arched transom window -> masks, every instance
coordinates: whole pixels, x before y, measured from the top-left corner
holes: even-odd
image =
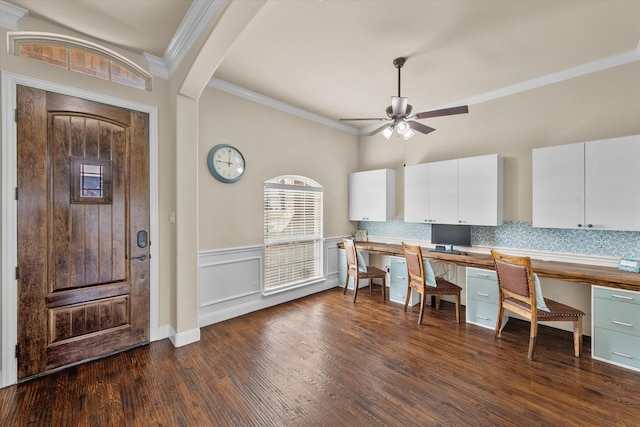
[[[100,45],[72,37],[56,34],[36,32],[8,32],[8,42],[10,53],[20,57],[45,63],[54,66],[136,88],[144,90],[151,90],[151,75],[139,66],[123,56]]]

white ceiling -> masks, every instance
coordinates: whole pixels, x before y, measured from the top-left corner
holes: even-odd
[[[402,96],[408,96],[416,112],[465,100],[478,95],[627,52],[637,51],[640,38],[640,0],[563,1],[463,0],[458,1],[308,0],[272,0],[267,3],[238,39],[215,72],[214,77],[330,119],[345,117],[382,117],[392,95],[397,95],[397,72],[392,63],[394,58],[404,55],[408,59],[402,71]],[[30,14],[137,52],[146,52],[161,57],[191,4],[191,0],[52,0],[11,0],[13,4],[26,8]],[[422,121],[435,127],[439,121],[452,118],[434,118]],[[373,122],[348,122],[356,127],[367,126]]]

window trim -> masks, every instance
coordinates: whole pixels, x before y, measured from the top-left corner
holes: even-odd
[[[20,31],[18,32],[8,32],[7,35],[9,54],[20,57],[20,46],[24,44],[33,44],[54,45],[67,48],[71,48],[86,51],[90,53],[107,59],[127,69],[145,81],[145,86],[144,90],[151,91],[152,85],[152,76],[145,69],[117,52],[95,43],[66,35],[43,32],[34,32]],[[109,73],[109,81],[129,87],[135,87],[112,80],[110,68]],[[70,69],[68,64],[67,69],[71,71]],[[86,75],[91,75],[89,74],[80,73]]]

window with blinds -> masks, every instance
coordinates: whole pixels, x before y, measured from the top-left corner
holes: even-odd
[[[314,181],[302,176],[281,176],[264,182],[264,244],[265,248],[264,271],[264,292],[269,293],[286,288],[307,284],[322,278],[323,228],[322,214],[323,210],[323,187]]]

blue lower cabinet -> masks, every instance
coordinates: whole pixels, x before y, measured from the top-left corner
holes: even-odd
[[[466,322],[487,328],[493,329],[495,328],[498,315],[498,297],[499,293],[498,288],[497,277],[495,271],[473,268],[466,268]],[[509,317],[505,314],[502,325],[503,328]]]
[[[389,285],[390,283],[389,296],[390,301],[396,302],[404,304],[406,299],[408,283],[407,278],[408,273],[404,257],[398,257],[390,256],[390,267],[389,272],[390,276]],[[420,303],[420,294],[412,290],[412,293],[410,298],[409,305],[412,306]]]
[[[635,370],[640,371],[640,292],[592,286],[593,305],[592,320],[593,324],[592,349],[592,358],[608,362]]]

